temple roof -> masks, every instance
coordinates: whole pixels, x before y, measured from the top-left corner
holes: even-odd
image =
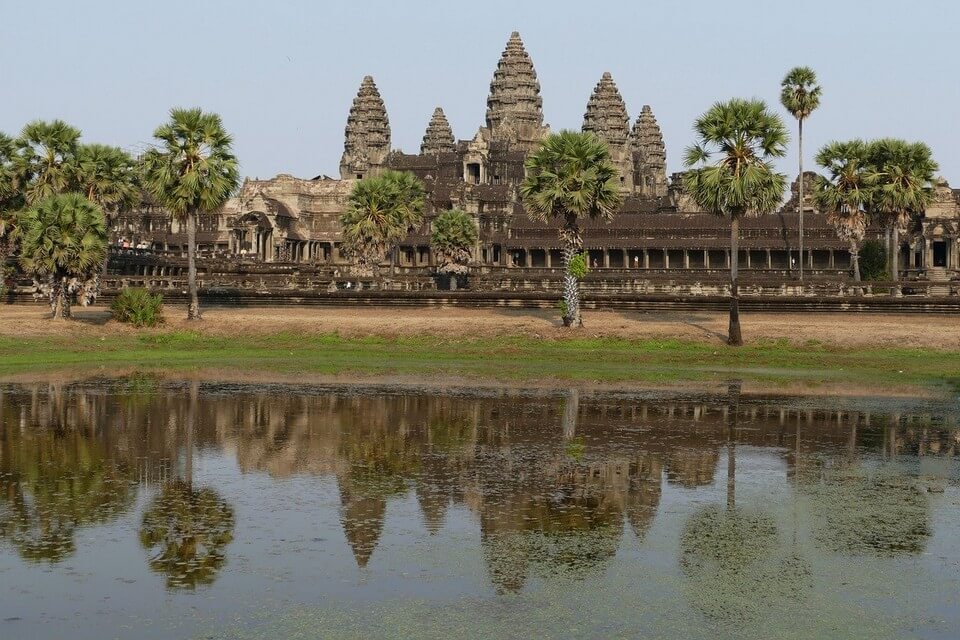
[[[502,54],[490,85],[490,91],[487,102],[486,123],[495,136],[501,128],[511,131],[515,131],[523,127],[543,127],[542,100],[540,93],[540,87],[533,64],[523,45],[518,32],[513,31]]]
[[[609,72],[604,72],[600,80],[597,84],[588,102],[583,120],[582,130],[592,132],[605,141],[612,147],[621,147],[626,144],[630,133],[629,118],[625,104],[618,89]]]
[[[438,106],[434,111],[423,137],[421,148],[421,154],[434,154],[442,152],[450,152],[454,151],[456,146],[454,136],[449,123],[442,109]]]
[[[662,133],[650,106],[644,105],[633,127],[631,138],[633,150],[640,154],[642,162],[649,167],[666,167],[666,154]]]

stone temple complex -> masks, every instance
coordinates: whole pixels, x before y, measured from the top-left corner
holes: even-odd
[[[341,251],[339,217],[355,182],[387,169],[410,171],[424,182],[428,194],[423,227],[410,233],[396,254],[395,272],[426,270],[434,264],[429,235],[432,217],[445,209],[460,208],[474,217],[480,234],[473,255],[476,272],[530,273],[560,268],[561,245],[555,224],[532,221],[525,213],[519,195],[526,157],[550,130],[543,117],[540,86],[533,63],[518,33],[511,34],[490,81],[485,121],[469,139],[457,139],[440,105],[425,117],[425,129],[419,153],[411,154],[392,148],[387,104],[370,75],[363,78],[347,115],[339,178],[320,176],[308,180],[282,174],[270,180],[245,180],[238,194],[218,213],[201,219],[198,241],[200,255],[236,263],[289,264],[349,270],[349,261]],[[664,140],[652,108],[644,104],[633,120],[612,75],[603,72],[591,93],[586,92],[582,129],[594,133],[608,143],[624,196],[622,208],[611,224],[586,221],[583,234],[593,269],[607,270],[610,278],[673,277],[681,272],[708,273],[729,267],[728,222],[697,210],[683,191],[680,174],[668,178]],[[794,182],[792,197],[778,214],[744,220],[742,227],[740,269],[783,277],[802,260],[811,277],[845,277],[851,264],[849,250],[806,196],[804,256],[797,253],[797,186]],[[960,269],[957,239],[960,226],[960,195],[943,181],[937,185],[937,198],[917,227],[906,234],[898,256],[904,277],[948,282]],[[183,253],[186,234],[162,211],[147,208],[121,218],[112,233],[160,252]],[[871,226],[867,237],[881,238],[881,230]]]

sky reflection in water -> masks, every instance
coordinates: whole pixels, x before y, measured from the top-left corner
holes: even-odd
[[[702,637],[949,637],[960,624],[960,435],[955,404],[904,400],[751,397],[741,394],[738,383],[719,395],[451,390],[436,392],[384,389],[177,384],[138,377],[82,384],[5,386],[0,394],[0,638],[202,637],[595,637],[599,636]]]

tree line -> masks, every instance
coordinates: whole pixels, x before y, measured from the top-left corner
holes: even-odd
[[[172,109],[169,120],[154,131],[155,143],[139,159],[115,146],[80,143],[81,131],[60,120],[27,123],[16,139],[0,132],[0,264],[5,270],[8,257],[16,247],[21,268],[36,279],[48,293],[53,319],[70,318],[71,300],[76,293],[83,301],[95,296],[107,259],[107,225],[121,212],[139,204],[148,196],[185,224],[188,242],[188,280],[190,299],[188,318],[200,318],[196,279],[196,231],[198,215],[218,210],[238,185],[239,172],[231,141],[218,115],[197,109]]]

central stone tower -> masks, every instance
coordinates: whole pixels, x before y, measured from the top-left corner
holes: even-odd
[[[363,78],[361,85],[350,109],[345,130],[345,139],[344,150],[340,163],[341,179],[358,179],[377,172],[383,165],[391,149],[391,131],[384,103],[372,77],[368,75]]]
[[[490,85],[490,91],[487,102],[486,126],[492,139],[504,140],[531,149],[545,134],[547,129],[543,124],[542,101],[539,82],[531,59],[525,49],[518,32],[513,31],[502,54]]]

